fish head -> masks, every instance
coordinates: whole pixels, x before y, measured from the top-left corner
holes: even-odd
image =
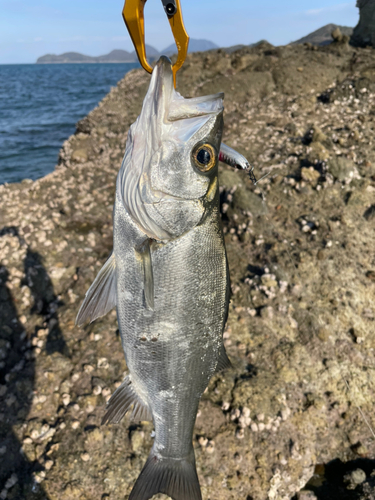
[[[217,199],[218,184],[217,177],[217,168],[223,125],[223,94],[186,99],[176,92],[173,85],[173,77],[170,60],[163,55],[157,63],[153,71],[149,88],[143,104],[141,113],[129,131],[124,159],[118,177],[117,189],[128,213],[146,235],[157,240],[169,240],[180,236],[199,224]]]

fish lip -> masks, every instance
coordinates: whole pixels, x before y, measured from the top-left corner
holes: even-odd
[[[157,81],[161,81],[164,83],[171,83],[173,87],[173,81],[172,62],[167,56],[163,55],[158,59],[153,71],[153,77],[155,71],[155,77]]]
[[[170,58],[165,55],[161,55],[156,64],[155,67],[166,67],[170,69],[171,71],[172,77],[173,79],[172,68],[172,63],[170,59]]]
[[[152,76],[153,93],[160,118],[165,122],[174,122],[182,119],[191,118],[202,116],[207,116],[220,113],[223,109],[224,92],[220,92],[212,95],[187,98],[183,98],[174,88],[172,66],[171,60],[163,54],[158,60],[153,71]]]
[[[174,90],[172,66],[171,60],[163,54],[158,60],[153,70],[151,83],[154,87],[152,94],[156,109],[155,108],[156,113],[163,122],[167,119],[169,107],[173,97]]]

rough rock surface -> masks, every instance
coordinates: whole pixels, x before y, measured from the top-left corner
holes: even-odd
[[[360,18],[358,24],[354,29],[352,37],[352,41],[353,45],[362,47],[367,46],[375,46],[375,0],[357,0],[357,6],[359,9]]]
[[[225,142],[245,154],[254,165],[257,178],[269,173],[255,188],[246,175],[220,165],[221,207],[233,292],[224,343],[235,367],[214,377],[201,402],[194,435],[198,471],[204,500],[374,499],[375,472],[374,411],[375,385],[375,140],[375,53],[370,49],[355,49],[336,43],[326,47],[294,46],[275,48],[265,44],[227,54],[222,51],[190,55],[178,77],[179,91],[187,97],[225,91]],[[83,296],[111,250],[112,224],[111,219],[115,180],[123,155],[128,127],[138,115],[150,78],[142,70],[131,71],[91,113],[77,125],[77,132],[63,144],[58,169],[39,181],[0,186],[0,419],[0,499],[94,500],[127,498],[152,444],[151,423],[99,426],[105,403],[122,380],[126,370],[114,312],[83,330],[73,324]]]

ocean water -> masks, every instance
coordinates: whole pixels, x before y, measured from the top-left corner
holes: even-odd
[[[121,64],[96,64],[0,65],[0,184],[20,181],[25,178],[35,180],[54,170],[62,143],[75,131],[75,124],[92,110],[117,82],[131,69],[139,67],[139,63],[125,63]]]

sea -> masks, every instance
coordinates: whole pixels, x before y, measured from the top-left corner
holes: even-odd
[[[18,182],[26,178],[34,180],[43,176],[54,170],[62,144],[75,130],[76,123],[90,112],[109,91],[131,69],[139,67],[139,63],[120,63],[118,64],[44,64],[0,65],[0,184]]]

